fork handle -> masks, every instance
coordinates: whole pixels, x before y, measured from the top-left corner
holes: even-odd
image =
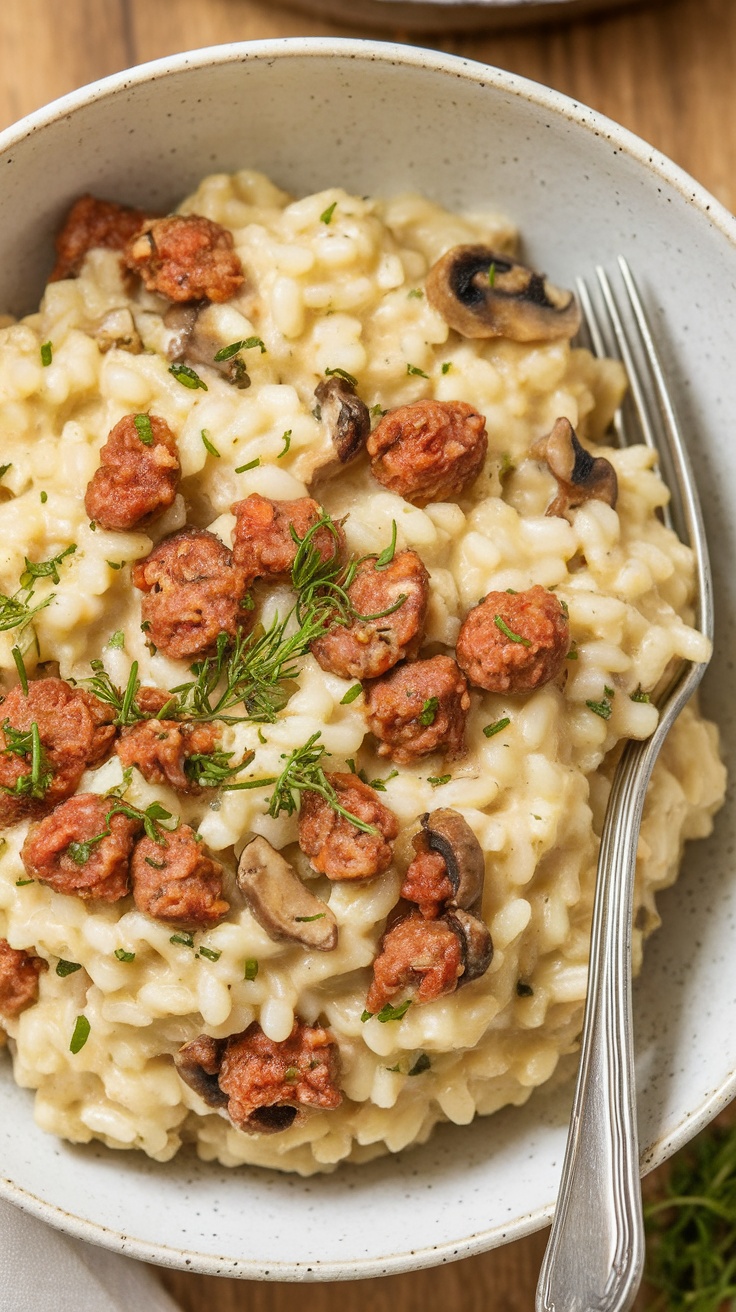
[[[624,1312],[631,1307],[641,1281],[645,1248],[641,1196],[633,1055],[631,984],[631,926],[637,845],[646,787],[670,722],[668,716],[647,742],[628,742],[615,774],[601,838],[594,906],[589,975],[579,1069],[557,1207],[537,1289],[536,1312]]]

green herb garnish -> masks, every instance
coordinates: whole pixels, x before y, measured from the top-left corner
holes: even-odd
[[[284,444],[282,449],[277,456],[278,460],[287,454],[290,448],[292,435],[292,429],[284,431],[282,438]]]
[[[260,337],[256,336],[251,337],[234,342],[225,347],[220,349],[214,356],[214,361],[218,363],[232,359],[237,353],[243,350],[259,347],[262,354],[266,352],[266,348],[264,343]]]
[[[46,504],[48,500],[48,493],[43,489],[40,493],[40,500],[41,504]]]
[[[488,282],[490,287],[493,287],[495,284],[496,272],[496,267],[495,262],[492,262],[489,267],[488,274]]]
[[[611,703],[608,699],[608,697],[604,697],[601,701],[587,700],[585,703],[588,708],[601,718],[605,720],[609,719],[612,713],[612,707]]]
[[[76,972],[82,968],[80,963],[73,962],[61,959],[57,963],[55,972],[57,976],[63,978]]]
[[[4,477],[4,476],[12,466],[12,462],[5,463],[7,464],[0,465],[0,478]]]
[[[515,643],[519,643],[526,647],[532,646],[531,640],[521,635],[514,633],[508,626],[500,615],[494,615],[494,622],[497,628],[511,641]]]
[[[311,736],[305,744],[291,752],[288,757],[282,756],[287,762],[279,776],[251,781],[248,786],[255,787],[275,786],[269,799],[268,814],[275,818],[284,810],[288,816],[294,814],[297,808],[297,797],[304,791],[314,792],[323,798],[334,811],[364,833],[375,834],[376,829],[350,812],[340,804],[335,788],[327,779],[321,763],[327,751],[318,741],[321,735],[317,732]]]
[[[136,953],[127,951],[121,948],[115,950],[114,955],[118,961],[129,963],[135,960]]]
[[[363,692],[362,683],[356,683],[345,693],[340,702],[341,705],[347,705],[351,703]]]
[[[178,363],[174,363],[169,366],[169,371],[176,380],[184,386],[191,390],[195,390],[199,389],[207,391],[208,387],[202,378],[190,367],[184,364]]]
[[[85,1045],[89,1037],[91,1029],[89,1020],[84,1016],[81,1015],[77,1017],[74,1029],[69,1046],[69,1050],[76,1055]]]
[[[149,415],[140,413],[134,416],[133,421],[138,436],[142,444],[150,448],[154,443],[154,433]]]
[[[233,766],[229,764],[234,752],[225,752],[220,750],[205,754],[193,754],[187,758],[184,764],[184,772],[192,782],[201,787],[220,788],[227,790],[237,790],[250,785],[242,782],[232,782],[233,778],[248,764],[252,761],[254,755],[252,751],[246,753],[242,760]]]
[[[52,363],[53,353],[52,341],[47,341],[40,346],[40,355],[42,366],[47,367]]]
[[[447,361],[442,363],[441,370],[442,374],[445,375],[449,373],[452,368],[452,362]]]
[[[124,649],[125,643],[125,636],[123,630],[119,630],[111,634],[107,642],[107,647],[115,649]]]
[[[429,375],[421,369],[413,364],[407,363],[407,367],[406,369],[407,375],[416,376],[426,379],[428,379]]]
[[[450,781],[452,777],[451,774],[446,774],[439,776],[431,776],[427,778],[427,781],[434,787],[442,786]]]
[[[387,567],[394,559],[397,537],[397,525],[395,520],[392,520],[392,532],[390,544],[379,555],[375,563],[375,569],[381,570]]]
[[[177,934],[171,936],[169,940],[172,944],[184,946],[191,949],[194,947],[194,942],[192,934],[188,933]]]
[[[503,717],[496,722],[485,726],[483,730],[484,735],[489,738],[500,732],[508,726],[511,722],[509,717]]]
[[[320,222],[326,225],[330,224],[333,215],[338,201],[335,201],[325,209],[320,216]]]
[[[311,916],[294,917],[297,923],[311,923],[325,917],[326,913],[318,913]]]
[[[243,465],[235,468],[235,472],[238,474],[248,471],[259,466],[260,464],[260,456]]]
[[[351,374],[339,367],[334,368],[326,368],[324,372],[326,377],[335,376],[339,376],[355,388],[357,385],[357,379]]]
[[[25,695],[28,696],[28,679],[22,654],[20,647],[14,646],[11,651],[18,675],[20,684]]]
[[[213,962],[217,962],[222,954],[221,951],[208,948],[204,946],[200,946],[198,950],[198,955],[207,959]]]
[[[220,459],[220,453],[210,439],[207,429],[202,429],[200,435],[204,446],[208,453]]]
[[[439,707],[439,699],[435,696],[424,701],[421,712],[418,717],[419,722],[422,726],[427,727],[434,723]]]
[[[426,1053],[421,1053],[414,1064],[408,1072],[408,1076],[417,1076],[427,1071],[431,1066],[430,1058],[428,1057]]]
[[[259,964],[257,960],[253,959],[246,959],[244,966],[244,980],[249,981],[255,980],[258,974],[259,968]]]
[[[649,693],[643,691],[640,684],[639,684],[634,692],[630,696],[631,700],[638,703],[650,703],[651,699]]]
[[[377,1018],[380,1023],[384,1023],[401,1020],[404,1016],[411,1005],[413,999],[408,999],[394,1007],[388,1001],[377,1014]]]

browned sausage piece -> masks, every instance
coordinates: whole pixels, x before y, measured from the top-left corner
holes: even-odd
[[[366,1002],[367,1010],[375,1014],[399,992],[408,992],[416,1003],[424,1003],[454,991],[464,968],[462,944],[459,937],[444,920],[427,920],[419,916],[411,916],[395,924],[383,937],[379,953],[373,964],[373,979]]]
[[[487,452],[487,437],[484,417],[465,402],[454,401],[421,400],[391,411],[383,417],[367,441],[372,471],[376,479],[391,491],[420,506],[433,501],[444,501],[459,497],[482,470]]]
[[[457,642],[457,661],[473,684],[492,692],[518,694],[529,693],[555,678],[562,668],[570,645],[569,625],[565,609],[557,597],[538,584],[529,589],[516,593],[492,592],[467,615],[461,627]]]
[[[27,816],[41,814],[74,792],[85,769],[100,763],[111,751],[116,731],[111,722],[116,711],[85,690],[73,688],[58,677],[30,681],[27,695],[18,684],[0,705],[0,826],[10,825]],[[44,786],[39,797],[27,790],[24,780],[30,781],[32,766],[31,743],[27,738],[25,753],[11,731],[29,735],[34,722],[38,727],[41,750],[41,777]]]
[[[24,950],[13,949],[5,939],[0,938],[0,1016],[12,1018],[18,1015],[37,1001],[39,988],[39,974],[48,969],[47,962],[35,955]]]
[[[165,420],[154,415],[132,414],[124,417],[113,428],[100,452],[100,465],[87,487],[85,498],[85,509],[91,520],[110,530],[127,530],[146,523],[163,513],[174,501],[180,473],[180,467],[176,439]]]
[[[335,789],[340,805],[364,822],[375,827],[376,834],[365,833],[344,817],[335,812],[321,795],[307,790],[302,793],[299,820],[299,844],[314,870],[335,881],[371,878],[387,869],[392,861],[392,844],[398,833],[398,823],[395,814],[381,802],[376,791],[353,773],[327,773],[326,778]]]
[[[297,1020],[289,1037],[280,1043],[266,1037],[258,1023],[251,1024],[245,1032],[227,1039],[219,1075],[219,1087],[228,1097],[228,1115],[237,1127],[252,1132],[271,1131],[286,1128],[296,1120],[298,1109],[302,1107],[333,1109],[340,1105],[342,1098],[338,1085],[339,1073],[339,1048],[329,1030]]]
[[[219,740],[219,731],[213,724],[147,719],[124,729],[116,745],[116,751],[123,767],[135,766],[151,784],[168,784],[179,792],[201,792],[200,786],[189,777],[185,769],[186,762],[194,755],[213,753]]]
[[[122,252],[131,238],[141,229],[149,217],[145,212],[110,201],[100,200],[88,194],[79,198],[71,208],[56,239],[57,262],[50,276],[50,282],[75,276],[79,273],[86,254],[92,249],[101,247]]]
[[[185,659],[212,651],[221,631],[233,638],[239,628],[249,628],[252,622],[252,612],[243,607],[245,580],[242,570],[235,566],[232,553],[216,536],[206,530],[186,528],[160,541],[147,558],[133,565],[132,579],[135,586],[145,593],[142,603],[142,617],[152,643],[172,658]]]
[[[80,793],[62,803],[29,831],[22,850],[22,860],[30,877],[48,885],[57,892],[76,896],[84,900],[118,901],[128,894],[130,861],[135,839],[142,828],[142,822],[122,814],[111,814],[117,803],[116,798]]]
[[[425,835],[421,833],[412,840],[417,854],[408,867],[400,892],[401,897],[418,905],[422,917],[432,920],[437,919],[442,913],[447,902],[454,897],[454,887],[448,874],[447,865],[443,857],[439,852],[430,850]]]
[[[176,696],[169,692],[151,685],[142,685],[135,696],[135,704],[144,716],[156,717],[165,707],[171,712],[175,710],[178,700]]]
[[[217,302],[227,301],[237,292],[244,280],[243,266],[234,250],[233,237],[229,230],[203,216],[193,214],[171,216],[149,220],[127,244],[124,254],[124,261],[128,268],[140,275],[147,290],[157,292],[175,302],[206,300]]]
[[[321,667],[344,678],[370,679],[383,675],[401,659],[415,654],[422,638],[429,596],[429,576],[419,556],[412,549],[400,553],[383,569],[376,568],[377,557],[371,557],[361,563],[347,593],[356,615],[349,626],[334,625],[324,636],[312,642],[311,650]],[[394,607],[403,594],[405,601],[389,614],[382,613]]]
[[[301,539],[326,515],[318,502],[308,497],[285,501],[272,501],[258,494],[253,494],[231,507],[236,520],[233,536],[233,551],[235,562],[249,580],[257,578],[277,579],[290,573],[299,546],[293,537],[292,530]],[[342,531],[336,524],[333,529],[324,524],[311,536],[310,543],[318,552],[323,561],[331,560],[342,553],[344,542]]]
[[[430,659],[411,662],[400,666],[372,685],[366,693],[366,710],[369,728],[379,741],[378,754],[391,757],[400,764],[411,764],[415,759],[440,750],[451,758],[461,756],[465,749],[464,741],[465,723],[470,703],[466,680],[453,658],[438,654]]]
[[[207,854],[202,841],[188,825],[180,825],[174,832],[161,833],[159,843],[145,835],[136,845],[131,865],[133,893],[137,909],[148,916],[186,930],[195,930],[212,926],[228,913],[229,905],[222,897],[222,866]]]

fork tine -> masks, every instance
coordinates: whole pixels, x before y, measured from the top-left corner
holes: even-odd
[[[576,280],[576,290],[583,314],[583,325],[586,331],[588,344],[598,358],[610,357],[611,349],[604,339],[600,320],[596,311],[586,281],[579,276]],[[612,424],[618,447],[625,447],[633,440],[627,430],[621,405],[613,416]]]

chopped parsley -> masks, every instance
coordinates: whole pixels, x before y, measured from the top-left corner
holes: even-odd
[[[324,372],[326,377],[337,376],[342,378],[352,386],[357,387],[357,379],[345,370],[339,367],[333,368],[326,368]]]
[[[450,781],[452,777],[451,774],[446,774],[439,776],[431,776],[427,778],[427,781],[434,787],[442,786]]]
[[[124,566],[126,562],[115,562],[111,560],[105,560],[108,567],[115,571],[121,570]]]
[[[115,949],[114,955],[118,961],[129,963],[135,960],[136,953],[127,951],[122,948]]]
[[[246,959],[244,966],[244,980],[249,981],[255,980],[258,974],[259,968],[259,964],[257,960],[253,959]]]
[[[370,407],[369,413],[372,418],[380,418],[388,412],[378,403]]]
[[[0,478],[4,477],[4,476],[12,466],[12,462],[0,465]]]
[[[650,703],[650,696],[647,692],[643,691],[640,684],[639,684],[634,692],[630,696],[631,700],[638,703]]]
[[[221,348],[214,356],[214,361],[218,363],[232,359],[240,351],[259,347],[262,354],[266,352],[266,348],[264,343],[260,337],[256,336],[251,337],[234,342],[225,347]]]
[[[292,430],[290,429],[283,432],[282,439],[284,444],[282,449],[278,454],[277,459],[281,458],[287,454],[290,448],[292,435]]]
[[[191,390],[201,389],[208,392],[208,386],[200,376],[190,367],[184,364],[178,363],[174,363],[169,366],[169,371],[176,380],[181,384]]]
[[[384,1023],[402,1020],[411,1005],[413,999],[408,999],[396,1006],[387,1002],[377,1014],[377,1018],[380,1023]]]
[[[601,718],[607,721],[610,717],[612,713],[612,705],[607,695],[600,701],[590,700],[586,700],[585,705],[592,711]]]
[[[25,558],[25,567],[19,579],[20,586],[25,589],[31,588],[35,579],[50,577],[53,583],[58,585],[60,581],[58,567],[66,557],[75,553],[77,549],[76,544],[71,544],[56,556],[42,562],[32,562]]]
[[[40,493],[40,498],[41,504],[46,504],[48,497],[48,493],[43,489]]]
[[[202,429],[200,435],[204,446],[208,453],[219,459],[220,457],[220,453],[214,445],[211,440],[207,429]]]
[[[57,963],[56,968],[56,975],[63,978],[76,972],[82,968],[80,963],[60,959]]]
[[[29,879],[19,879],[15,881],[15,887],[21,887],[26,886],[35,882],[33,879],[27,878]]]
[[[439,707],[439,699],[435,696],[425,700],[418,718],[421,725],[427,727],[434,723]]]
[[[30,757],[30,770],[17,778],[13,786],[0,785],[0,792],[16,796],[26,796],[36,800],[42,800],[53,780],[53,772],[45,768],[46,758],[41,744],[40,733],[37,722],[33,721],[29,731],[17,731],[7,719],[3,722],[2,729],[6,744],[4,751],[20,757]]]
[[[150,418],[148,414],[141,413],[134,416],[133,422],[138,436],[142,444],[150,448],[154,443],[154,435]]]
[[[409,299],[423,299],[424,294],[421,288],[414,288],[409,291],[407,295]]]
[[[532,646],[531,640],[521,635],[514,633],[508,626],[500,615],[494,615],[494,622],[497,628],[511,641],[515,643],[519,643],[526,647]]]
[[[169,940],[172,944],[184,946],[191,949],[194,949],[194,942],[192,934],[188,933],[177,934],[171,936]]]
[[[221,955],[221,951],[208,948],[204,946],[200,946],[198,950],[198,955],[207,959],[213,962],[217,962]]]
[[[377,791],[386,792],[386,783],[399,775],[398,770],[394,769],[388,775],[383,778],[376,778],[370,781],[369,786]],[[354,768],[354,762],[348,762],[352,769],[352,773],[357,773]],[[359,777],[363,778],[364,782],[368,782],[364,777],[364,772],[361,771]]]
[[[489,267],[488,274],[488,282],[490,287],[493,287],[495,284],[496,272],[496,267],[495,262],[492,262]]]
[[[497,721],[484,727],[483,732],[485,736],[489,738],[494,736],[507,727],[510,723],[510,717],[503,717]]]
[[[429,375],[421,369],[413,364],[407,363],[406,371],[407,375],[416,376],[426,379],[428,379]]]
[[[74,1029],[69,1046],[69,1050],[76,1055],[85,1045],[89,1037],[91,1029],[89,1020],[85,1016],[81,1015],[77,1017]]]
[[[442,374],[445,375],[451,371],[452,367],[452,362],[447,361],[442,363],[441,370]]]
[[[320,222],[326,225],[330,224],[333,215],[338,201],[335,201],[325,209],[320,216]]]
[[[124,649],[125,643],[125,638],[124,633],[121,629],[111,634],[106,645],[110,648],[119,649]]]
[[[355,684],[345,693],[340,702],[341,705],[347,705],[353,702],[363,691],[362,685],[360,682]]]
[[[298,916],[294,918],[297,923],[311,923],[325,917],[326,913],[319,913],[309,916]]]
[[[239,474],[250,470],[259,466],[260,464],[260,457],[258,457],[235,469],[235,473]]]
[[[390,544],[379,555],[375,563],[375,569],[380,570],[384,569],[393,561],[395,553],[397,537],[397,525],[395,520],[392,520],[392,532]]]
[[[19,680],[24,694],[28,696],[28,679],[20,647],[14,646],[11,651],[18,674]]]
[[[52,363],[53,353],[52,341],[47,341],[40,346],[40,355],[42,366],[47,367]]]

